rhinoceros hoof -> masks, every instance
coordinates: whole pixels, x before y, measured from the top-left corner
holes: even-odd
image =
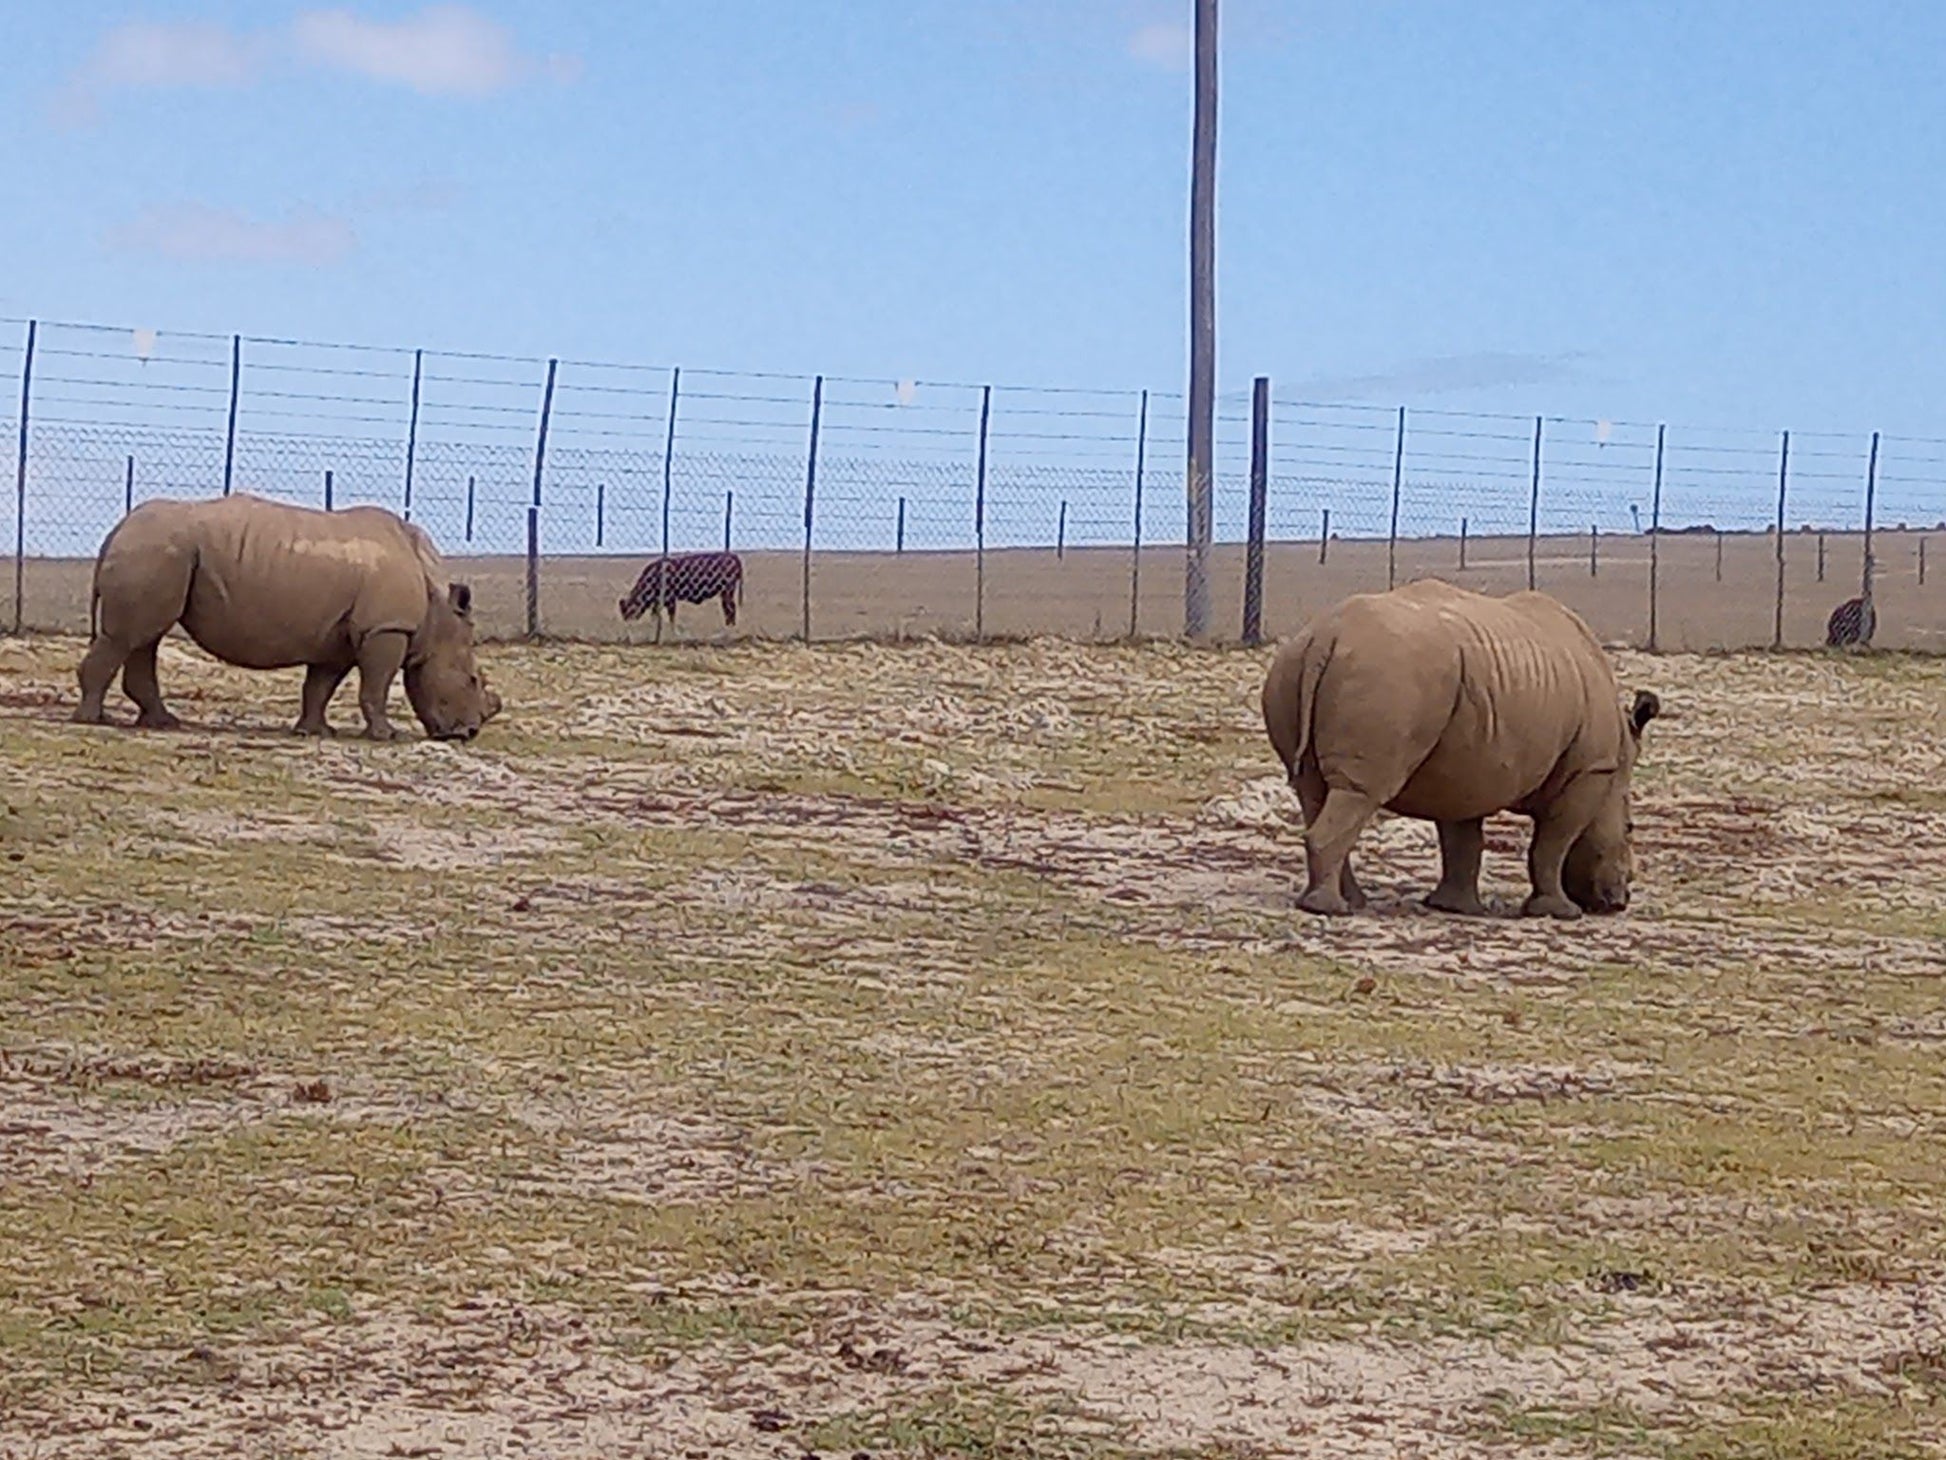
[[[166,731],[178,730],[182,728],[182,721],[173,714],[165,711],[153,714],[145,711],[139,714],[134,722],[137,728]]]
[[[1353,911],[1350,903],[1337,891],[1327,888],[1317,888],[1305,892],[1297,901],[1297,907],[1301,910],[1316,914],[1330,916],[1343,916]]]
[[[106,723],[106,713],[104,708],[98,707],[91,709],[85,706],[78,706],[69,717],[72,724],[100,725]]]
[[[1486,917],[1489,913],[1489,908],[1477,895],[1449,892],[1436,889],[1422,900],[1423,906],[1430,910],[1466,917]]]
[[[363,734],[366,739],[376,742],[389,742],[398,738],[398,732],[389,725],[376,725],[367,727]]]
[[[299,722],[292,727],[292,734],[302,736],[324,738],[334,738],[337,732],[327,723],[321,722],[313,724]]]
[[[1549,917],[1564,921],[1578,919],[1583,916],[1583,910],[1565,895],[1545,896],[1536,894],[1528,898],[1522,909],[1523,917]]]

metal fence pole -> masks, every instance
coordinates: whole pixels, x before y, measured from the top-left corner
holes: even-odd
[[[661,521],[661,554],[666,560],[670,550],[670,522],[672,491],[672,467],[679,399],[680,366],[672,369],[671,390],[666,425],[665,450],[663,460],[663,487]]]
[[[330,512],[335,510],[334,497],[334,474],[332,469],[325,469],[323,475],[323,506],[325,511]]]
[[[1821,583],[1825,581],[1826,573],[1826,534],[1821,530],[1817,535],[1817,581]]]
[[[476,491],[476,480],[474,475],[469,474],[467,482],[465,531],[465,539],[468,543],[472,542],[474,534]]]
[[[902,555],[905,549],[907,498],[902,495],[898,498],[895,533],[895,553]]]
[[[1459,557],[1458,568],[1463,573],[1467,567],[1467,549],[1468,543],[1469,521],[1465,515],[1460,519],[1459,540]]]
[[[1145,389],[1141,392],[1138,419],[1138,435],[1134,487],[1134,510],[1130,594],[1129,637],[1134,640],[1138,632],[1143,500],[1148,406],[1149,391]]]
[[[605,528],[605,482],[598,482],[596,490],[595,511],[595,545],[598,549],[604,546]]]
[[[1329,507],[1324,507],[1321,512],[1321,520],[1319,544],[1319,562],[1321,566],[1327,561],[1328,545],[1330,538],[1330,522],[1331,512]]]
[[[537,638],[540,628],[538,567],[540,550],[539,535],[540,507],[531,503],[526,510],[526,557],[527,565],[525,611],[528,639]]]
[[[1785,534],[1789,453],[1789,430],[1781,432],[1780,458],[1776,516],[1775,566],[1775,593],[1772,649],[1782,649],[1783,643],[1784,609],[1786,586],[1786,563]]]
[[[725,500],[723,534],[723,550],[728,553],[731,549],[733,508],[734,502],[734,489],[725,489]]]
[[[812,547],[816,475],[821,411],[823,377],[819,374],[814,382],[804,498],[801,600],[801,638],[808,644],[811,638],[811,593]]]
[[[975,639],[984,639],[984,603],[985,505],[991,389],[989,385],[983,387],[979,432],[975,506],[976,554],[976,598]]]
[[[1543,417],[1536,416],[1532,458],[1532,470],[1530,490],[1530,516],[1527,543],[1527,586],[1531,591],[1537,587],[1536,562],[1536,544],[1538,529],[1538,509],[1541,485]]]
[[[1713,528],[1714,544],[1714,580],[1721,584],[1723,576],[1723,531],[1719,528]]]
[[[24,581],[26,476],[28,453],[32,371],[37,341],[37,320],[28,320],[21,379],[16,468],[16,525],[14,549],[13,633],[19,635],[24,628]]]
[[[411,521],[416,457],[416,440],[420,409],[423,349],[415,349],[411,394],[410,412],[403,487],[403,516],[407,521]]]
[[[1265,549],[1269,447],[1270,382],[1268,376],[1259,376],[1253,381],[1248,521],[1243,599],[1242,639],[1246,645],[1255,646],[1262,640],[1262,604]]]
[[[1873,540],[1875,521],[1875,495],[1880,432],[1873,431],[1868,464],[1864,516],[1863,556],[1861,579],[1861,595],[1863,606],[1861,643],[1869,645],[1875,622],[1874,588],[1875,566],[1873,554]]]
[[[240,388],[240,335],[233,335],[230,388],[229,396],[223,481],[223,495],[228,496],[232,492],[234,457]]]
[[[134,501],[135,457],[131,454],[126,457],[124,490],[125,504],[125,515],[132,511]]]
[[[530,639],[538,636],[540,628],[539,607],[539,519],[547,442],[558,364],[558,358],[549,358],[536,440],[531,499],[528,510],[526,573],[526,633]]]
[[[1395,445],[1395,457],[1388,541],[1388,591],[1396,585],[1396,552],[1402,490],[1402,471],[1406,429],[1406,408],[1402,405],[1398,411]]]
[[[1593,579],[1598,576],[1599,531],[1598,523],[1592,523],[1590,533],[1590,575]]]
[[[1657,431],[1650,533],[1649,606],[1648,651],[1655,652],[1658,648],[1659,564],[1660,518],[1662,494],[1666,424],[1658,424]]]

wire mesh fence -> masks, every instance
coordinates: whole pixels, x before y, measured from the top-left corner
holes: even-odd
[[[1062,389],[735,372],[12,320],[16,390],[0,408],[15,478],[0,504],[0,540],[12,545],[11,602],[0,629],[86,631],[91,559],[114,522],[139,502],[241,491],[331,509],[377,503],[424,526],[474,592],[485,632],[585,638],[1175,636],[1183,630],[1185,399],[1167,391]],[[1287,400],[1262,381],[1218,398],[1211,609],[1221,637],[1280,636],[1343,595],[1434,575],[1493,593],[1538,586],[1577,608],[1604,639],[1670,649],[1818,645],[1846,599],[1869,598],[1879,646],[1946,649],[1946,439],[1807,431],[1783,433]],[[718,605],[721,570],[699,554],[735,554],[738,580],[729,605]],[[646,575],[641,616],[622,604]]]

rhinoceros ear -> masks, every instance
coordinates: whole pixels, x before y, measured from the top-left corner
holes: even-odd
[[[1631,733],[1639,739],[1648,722],[1660,715],[1661,705],[1658,696],[1647,690],[1638,690],[1635,696],[1629,717]]]
[[[472,601],[472,594],[469,584],[455,582],[449,584],[449,601],[456,614],[463,618],[470,616]]]

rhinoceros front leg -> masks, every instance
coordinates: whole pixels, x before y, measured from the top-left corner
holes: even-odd
[[[408,636],[399,630],[368,635],[360,646],[357,663],[360,680],[360,706],[365,722],[365,736],[381,741],[395,739],[396,732],[387,718],[386,703],[392,683],[403,665],[408,645]]]
[[[1344,874],[1353,843],[1380,804],[1372,797],[1346,788],[1331,788],[1326,794],[1322,808],[1306,832],[1307,887],[1296,903],[1300,909],[1318,914],[1341,915],[1354,909],[1344,890]]]
[[[1426,908],[1468,916],[1483,916],[1488,910],[1479,895],[1478,884],[1484,848],[1483,817],[1459,821],[1440,821],[1437,825],[1441,858],[1441,880],[1424,901]]]
[[[352,666],[348,663],[340,665],[308,665],[302,695],[300,716],[293,729],[296,734],[327,736],[334,734],[326,718],[326,711],[330,701]]]
[[[1567,853],[1594,816],[1608,790],[1605,777],[1582,776],[1536,818],[1534,834],[1529,848],[1529,871],[1533,890],[1521,909],[1524,916],[1546,916],[1566,920],[1582,918],[1583,910],[1563,891],[1562,874]]]

